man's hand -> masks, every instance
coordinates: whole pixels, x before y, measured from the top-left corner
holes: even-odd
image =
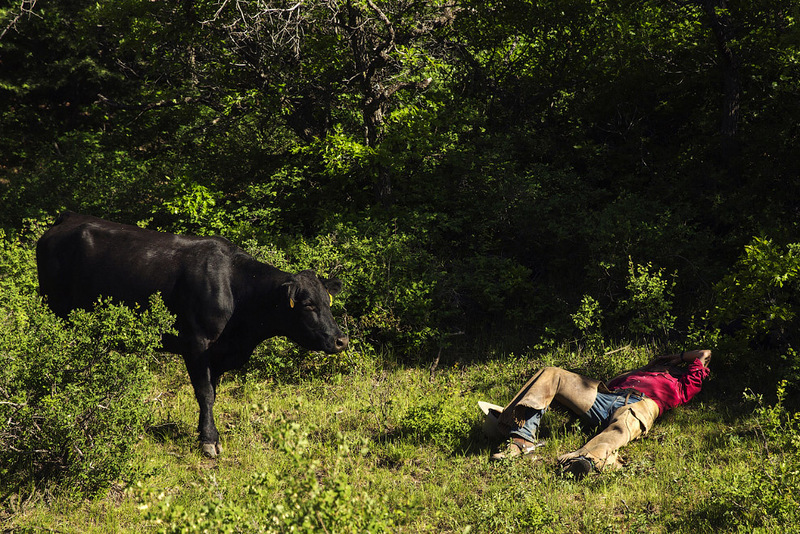
[[[712,352],[706,349],[704,350],[700,350],[686,351],[683,355],[683,360],[688,363],[696,359],[700,359],[702,364],[707,367],[709,362],[711,358]]]
[[[711,356],[711,350],[693,350],[681,353],[661,356],[653,360],[652,364],[657,365],[671,365],[675,366],[689,363],[696,359],[700,359],[704,366],[707,366]]]

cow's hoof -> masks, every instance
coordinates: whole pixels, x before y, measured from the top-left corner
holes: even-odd
[[[202,443],[202,450],[204,455],[210,458],[216,458],[222,451],[221,445],[217,442],[218,443]]]

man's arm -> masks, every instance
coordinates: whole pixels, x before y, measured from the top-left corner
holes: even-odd
[[[705,349],[703,350],[695,350],[674,354],[658,356],[642,367],[628,371],[608,381],[610,383],[626,377],[631,374],[642,371],[649,371],[658,367],[671,366],[675,366],[683,364],[687,364],[696,359],[700,359],[703,366],[708,367],[712,352]]]
[[[675,354],[661,356],[654,359],[641,369],[639,370],[648,370],[646,369],[662,366],[675,366],[683,364],[687,364],[697,359],[701,360],[702,364],[707,368],[711,357],[712,351],[705,349],[701,350],[693,350]]]
[[[708,367],[711,357],[713,351],[707,350],[699,350],[687,351],[678,356],[682,363],[688,363],[696,359],[700,360],[704,367]]]

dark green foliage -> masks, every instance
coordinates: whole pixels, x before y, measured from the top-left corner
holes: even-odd
[[[46,308],[32,290],[32,248],[3,238],[0,271],[0,454],[2,492],[16,492],[19,487],[35,487],[56,480],[63,490],[92,494],[129,473],[132,468],[128,462],[132,447],[138,440],[151,414],[146,398],[152,372],[158,365],[153,352],[160,342],[161,333],[169,329],[173,320],[157,297],[152,300],[148,311],[139,314],[127,308],[103,301],[93,312],[75,311],[67,322],[59,319]]]
[[[254,245],[248,249],[258,259],[290,271],[312,268],[322,276],[340,278],[344,284],[344,292],[333,300],[333,314],[343,317],[342,325],[357,339],[378,345],[385,344],[398,345],[416,352],[439,335],[444,313],[448,311],[439,298],[443,273],[434,255],[426,250],[428,231],[422,224],[417,233],[394,227],[375,221],[345,222],[332,217],[328,232],[309,239],[300,236],[279,239],[282,250],[266,245]]]
[[[796,51],[800,36],[798,9],[775,0],[741,3],[637,1],[449,2],[309,1],[296,8],[281,3],[78,1],[13,5],[0,11],[0,133],[0,225],[17,229],[25,217],[51,216],[64,207],[154,228],[197,234],[222,234],[255,250],[269,248],[291,270],[310,268],[345,279],[347,289],[335,306],[361,353],[392,345],[408,361],[447,345],[450,334],[464,332],[466,341],[490,337],[514,350],[562,340],[599,345],[605,340],[634,339],[681,345],[688,334],[698,339],[696,319],[713,309],[716,294],[729,301],[727,314],[765,311],[735,295],[736,258],[754,235],[770,236],[777,243],[797,242],[799,67]],[[777,318],[769,328],[772,342],[753,332],[771,367],[794,374],[793,318]],[[279,346],[274,372],[300,373],[302,358]],[[791,309],[795,290],[788,286],[772,291]],[[734,117],[724,111],[732,96],[740,104]]]
[[[725,339],[725,348],[733,354],[736,364],[747,370],[754,377],[764,377],[773,382],[779,378],[787,379],[795,390],[800,384],[800,359],[797,334],[800,323],[800,243],[790,243],[784,247],[769,239],[754,238],[728,274],[715,286],[718,299],[714,315],[715,323],[730,333]]]

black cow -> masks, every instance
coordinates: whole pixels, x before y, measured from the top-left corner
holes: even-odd
[[[151,293],[160,292],[167,307],[176,317],[177,335],[164,335],[163,350],[183,355],[200,409],[198,430],[203,452],[214,458],[220,451],[219,436],[213,417],[213,406],[220,377],[224,372],[244,365],[258,344],[270,337],[282,335],[309,349],[335,353],[344,350],[349,344],[332,317],[330,308],[332,297],[342,289],[339,279],[321,280],[311,271],[290,274],[256,260],[224,238],[184,236],[158,232],[65,211],[37,243],[37,261],[40,289],[52,310],[64,318],[74,308],[90,309],[101,295],[129,304],[146,304]]]

